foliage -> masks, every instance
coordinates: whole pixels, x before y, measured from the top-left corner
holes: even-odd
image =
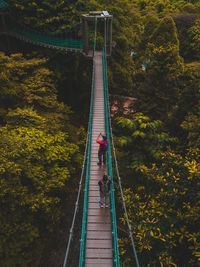
[[[189,153],[185,158],[171,150],[168,150],[161,155],[160,163],[149,165],[141,165],[140,168],[142,179],[138,180],[138,184],[125,191],[125,197],[134,234],[136,241],[141,266],[198,266],[199,258],[199,246],[200,236],[197,230],[199,225],[199,213],[200,195],[198,190],[199,182],[200,167],[198,162],[199,158],[197,153],[195,157]],[[128,241],[126,238],[122,245],[124,256],[126,258],[128,247]],[[124,226],[125,222],[123,218],[121,222]]]
[[[199,235],[197,231],[199,218],[199,131],[199,72],[199,20],[200,4],[198,0],[189,1],[185,0],[84,0],[33,1],[11,0],[14,5],[11,16],[17,25],[48,34],[81,39],[80,14],[93,10],[108,10],[113,16],[113,50],[112,57],[108,59],[109,65],[109,88],[112,94],[125,95],[137,98],[134,115],[124,114],[114,120],[117,148],[123,180],[126,186],[125,197],[134,233],[141,266],[161,267],[176,266],[180,267],[199,266]],[[26,47],[19,43],[15,50],[21,49],[25,54],[14,54],[6,55],[0,52],[0,82],[1,86],[0,97],[0,147],[1,226],[0,253],[4,261],[0,265],[7,267],[34,265],[42,266],[52,239],[59,233],[65,236],[62,223],[67,221],[71,211],[66,211],[71,204],[76,175],[79,169],[81,157],[79,152],[84,146],[85,132],[83,128],[78,129],[74,124],[79,125],[76,117],[87,118],[92,65],[79,54],[57,52],[31,47]],[[123,237],[120,241],[122,266],[133,266],[132,253],[128,239]],[[98,39],[99,49],[103,41],[103,26],[98,24]],[[125,230],[123,216],[120,217],[120,229]],[[58,98],[73,107],[75,113]],[[30,55],[30,49],[36,50]]]
[[[171,110],[174,106],[176,102],[177,98],[177,81],[183,69],[182,60],[179,54],[179,43],[177,38],[176,29],[175,25],[171,17],[164,17],[160,22],[158,26],[154,31],[150,37],[149,43],[148,43],[145,55],[146,61],[148,65],[146,74],[144,76],[144,81],[140,83],[140,86],[137,90],[136,95],[138,98],[138,103],[139,109],[147,114],[152,116],[157,119],[166,120]]]
[[[192,55],[192,57],[199,60],[200,58],[199,52],[200,50],[200,20],[198,21],[197,21],[195,25],[189,29],[189,36],[191,40],[190,45],[191,50],[190,52]]]
[[[1,206],[0,219],[1,226],[0,255],[0,265],[8,267],[17,266],[25,266],[34,264],[39,265],[46,252],[47,247],[51,247],[50,240],[63,229],[62,222],[66,221],[64,209],[65,201],[70,201],[69,193],[74,191],[73,179],[79,174],[82,158],[78,148],[83,146],[85,138],[83,129],[79,130],[70,123],[70,109],[57,99],[57,94],[52,73],[46,66],[47,60],[39,58],[25,58],[20,54],[14,54],[7,56],[0,53],[0,66],[1,72],[0,76],[1,86],[0,98],[1,106],[0,147],[0,202]]]
[[[188,113],[198,116],[199,111],[198,110],[200,95],[199,97],[200,79],[200,66],[199,62],[192,62],[194,63],[189,63],[184,65],[184,70],[178,82],[178,97],[176,105],[169,116],[170,127],[173,132],[180,137],[183,143],[185,142],[186,137],[180,126],[184,120]]]
[[[36,255],[40,256],[40,252],[41,246],[44,246],[45,236],[53,231],[63,217],[62,210],[60,205],[62,200],[61,196],[66,192],[66,183],[73,175],[79,163],[78,146],[69,143],[67,135],[58,132],[57,134],[47,134],[43,131],[32,128],[20,127],[13,129],[3,126],[0,130],[1,141],[0,174],[1,179],[0,188],[1,216],[0,214],[1,226],[1,246],[0,258],[3,259],[0,266],[14,266],[17,264],[21,266],[26,266],[33,260]]]
[[[74,25],[78,24],[79,18],[79,14],[76,8],[76,3],[71,3],[71,1],[61,1],[63,0],[55,1],[24,1],[19,0],[15,1],[12,1],[15,7],[15,13],[18,18],[18,22],[27,26],[34,29],[41,30],[45,32],[56,34],[61,34],[68,33],[71,29],[71,25],[74,24]]]
[[[152,120],[148,117],[141,113],[135,113],[132,118],[117,117],[116,120],[117,130],[116,134],[118,135],[117,143],[119,147],[119,151],[123,151],[123,155],[120,161],[122,166],[124,166],[124,170],[126,169],[127,174],[127,170],[136,171],[138,167],[142,164],[150,162],[153,160],[159,159],[162,152],[167,145],[168,144],[175,141],[172,137],[171,139],[168,134],[164,132],[162,122],[158,120]]]
[[[11,56],[7,56],[1,53],[0,56],[0,67],[1,71],[0,80],[2,87],[0,94],[1,111],[4,117],[10,108],[20,108],[31,107],[35,110],[41,115],[45,118],[46,127],[52,131],[62,129],[67,126],[66,122],[69,121],[68,114],[70,113],[70,109],[62,103],[58,102],[56,92],[55,86],[53,82],[53,76],[49,69],[45,65],[47,60],[38,58],[26,59],[20,54],[12,54]],[[54,124],[51,122],[54,121]]]

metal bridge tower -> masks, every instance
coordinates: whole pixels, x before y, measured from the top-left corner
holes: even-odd
[[[106,11],[92,11],[87,14],[83,14],[81,18],[82,18],[82,22],[83,40],[83,51],[87,56],[89,53],[89,49],[90,51],[89,44],[89,23],[87,22],[95,22],[95,20],[100,20],[104,22],[104,46],[106,54],[106,56],[111,56],[112,50],[112,24],[113,16],[111,15]]]

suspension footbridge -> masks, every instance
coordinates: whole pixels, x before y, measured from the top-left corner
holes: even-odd
[[[119,187],[127,225],[135,259],[135,266],[139,267],[139,264],[127,212],[120,178],[118,169],[112,132],[110,110],[108,93],[107,70],[107,56],[111,56],[112,42],[112,16],[106,11],[101,12],[92,12],[82,16],[83,30],[83,40],[59,38],[46,35],[15,27],[10,27],[2,33],[29,43],[50,48],[83,53],[87,56],[92,56],[93,62],[93,70],[91,92],[90,111],[87,138],[83,165],[77,199],[76,203],[66,251],[64,260],[63,267],[69,266],[70,248],[72,244],[72,240],[80,198],[84,177],[84,198],[82,224],[82,228],[80,240],[80,246],[79,267],[120,267],[120,261],[118,244],[117,225],[115,202],[115,192],[113,180],[113,163],[115,164]],[[109,204],[107,208],[99,208],[99,192],[98,181],[102,178],[104,170],[108,173],[111,183],[109,195]],[[96,142],[96,137],[100,132],[105,133],[108,139],[107,161],[103,168],[97,165],[98,145]],[[99,19],[104,21],[104,46],[100,51],[96,51],[97,22]],[[94,38],[92,45],[88,40],[88,21],[93,21],[95,26],[94,29]],[[5,1],[0,0],[0,10],[6,10],[10,7]],[[113,153],[110,152],[113,148]]]

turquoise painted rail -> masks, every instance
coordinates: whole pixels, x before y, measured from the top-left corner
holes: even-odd
[[[92,83],[91,96],[90,109],[89,122],[88,141],[87,161],[86,172],[85,184],[84,197],[83,211],[82,226],[81,238],[80,249],[79,263],[79,267],[84,267],[85,265],[85,255],[86,247],[87,227],[87,223],[88,209],[88,205],[89,185],[90,169],[91,149],[92,137],[93,117],[94,97],[94,86],[95,68],[94,63],[93,61],[93,66]]]
[[[104,95],[105,115],[105,119],[106,135],[108,139],[108,149],[107,153],[108,169],[108,174],[111,180],[110,201],[110,209],[111,217],[112,233],[113,253],[113,266],[116,267],[120,267],[119,252],[118,246],[117,229],[116,212],[115,205],[114,186],[113,179],[112,162],[111,147],[110,149],[111,140],[110,136],[109,119],[108,104],[107,75],[107,66],[106,62],[104,48],[102,51],[102,57],[103,75]]]

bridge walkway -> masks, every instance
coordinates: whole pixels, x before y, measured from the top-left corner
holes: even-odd
[[[96,143],[96,139],[100,132],[105,134],[104,101],[102,63],[102,52],[96,52],[94,60],[95,68],[94,99],[93,116],[92,139],[90,169],[89,193],[88,204],[87,232],[86,242],[85,265],[87,267],[113,267],[113,261],[112,238],[110,211],[109,207],[107,208],[99,208],[99,192],[98,181],[102,178],[104,170],[108,171],[106,166],[99,167],[97,164],[98,160],[98,149],[99,145]]]

